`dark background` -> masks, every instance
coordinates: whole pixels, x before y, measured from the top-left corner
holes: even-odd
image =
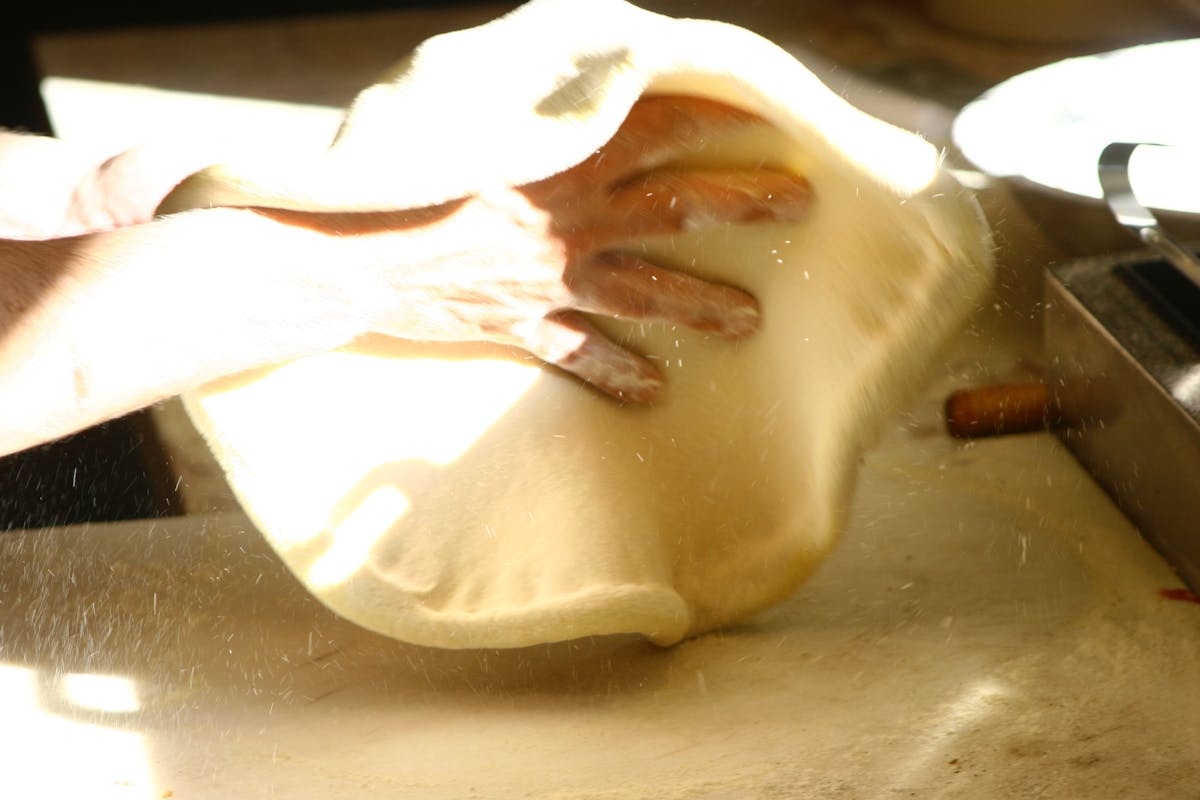
[[[468,4],[461,0],[299,0],[283,3],[260,0],[228,0],[177,2],[138,2],[134,0],[72,0],[45,4],[23,2],[21,9],[9,8],[0,27],[0,126],[46,133],[49,128],[37,94],[37,78],[31,54],[31,39],[39,33],[59,31],[252,20],[307,15],[422,7],[443,7]]]
[[[160,516],[173,513],[171,486],[162,479],[169,473],[144,414],[140,413],[96,427],[67,439],[0,459],[0,531],[112,520]],[[9,8],[0,27],[0,127],[49,134],[49,124],[38,93],[38,78],[32,56],[32,39],[40,33],[62,31],[253,20],[306,15],[403,8],[463,5],[462,0],[427,2],[344,0],[340,2],[297,0],[283,5],[256,0],[203,2],[148,3],[129,0],[25,4],[20,9]]]

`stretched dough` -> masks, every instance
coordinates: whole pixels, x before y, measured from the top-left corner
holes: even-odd
[[[925,360],[979,298],[989,279],[990,244],[976,204],[942,171],[931,145],[848,107],[782,49],[747,31],[718,22],[670,19],[615,0],[536,0],[487,25],[430,39],[355,101],[333,146],[315,163],[229,165],[198,172],[167,201],[170,208],[249,203],[307,209],[410,208],[546,177],[579,162],[608,139],[643,92],[691,93],[718,99],[763,114],[773,126],[713,142],[699,158],[722,164],[773,164],[808,176],[817,199],[811,218],[800,224],[726,228],[642,243],[661,263],[748,288],[761,300],[761,332],[737,345],[682,328],[601,321],[610,334],[659,361],[668,380],[667,398],[654,408],[625,408],[520,354],[484,344],[437,346],[381,338],[209,385],[184,398],[246,510],[299,579],[332,609],[368,628],[411,642],[443,647],[512,647],[595,634],[639,633],[662,645],[743,617],[787,596],[833,546],[852,487],[855,462],[887,412],[919,378]]]

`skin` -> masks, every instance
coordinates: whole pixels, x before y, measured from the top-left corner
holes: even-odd
[[[176,183],[202,165],[202,154],[149,145],[99,161],[63,159],[61,147],[37,192],[52,200],[21,220],[19,195],[0,179],[0,224],[7,225],[0,254],[0,453],[23,449],[156,402],[225,375],[334,348],[370,332],[433,342],[483,340],[519,347],[623,402],[650,403],[663,391],[662,377],[649,361],[600,335],[585,314],[671,321],[737,340],[758,327],[758,304],[745,292],[657,267],[618,248],[630,239],[719,225],[801,220],[812,198],[804,179],[766,169],[741,170],[681,169],[668,164],[718,132],[763,122],[728,106],[693,98],[657,97],[640,100],[613,139],[580,165],[536,184],[498,189],[433,208],[384,213],[318,214],[249,208],[205,209],[154,219],[154,208]],[[0,178],[13,139],[0,138]]]

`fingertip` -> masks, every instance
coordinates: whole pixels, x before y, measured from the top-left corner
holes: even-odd
[[[725,317],[721,332],[726,338],[735,339],[745,338],[757,332],[761,323],[761,311],[757,302],[754,298],[747,295],[745,301],[729,309],[729,313]]]
[[[623,402],[641,405],[650,405],[659,400],[665,389],[665,383],[660,373],[652,367],[644,366],[640,369],[625,375],[615,375],[602,387],[606,393]]]
[[[785,194],[784,200],[780,205],[780,209],[787,221],[800,221],[808,215],[813,204],[814,194],[811,183],[805,178],[792,175],[789,184],[789,189]]]

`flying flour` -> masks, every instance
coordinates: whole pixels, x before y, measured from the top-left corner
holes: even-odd
[[[499,346],[419,344],[381,338],[210,385],[184,399],[247,511],[299,579],[330,607],[360,624],[403,640],[441,647],[508,647],[606,633],[640,633],[663,645],[745,616],[787,596],[833,546],[852,487],[855,461],[936,348],[979,298],[989,280],[989,242],[975,203],[940,168],[932,146],[848,107],[788,54],[756,35],[722,23],[664,18],[616,0],[535,0],[493,23],[429,40],[354,102],[333,147],[315,163],[212,167],[183,183],[169,207],[239,204],[331,210],[412,208],[547,177],[578,163],[606,142],[643,93],[701,95],[758,113],[771,124],[712,142],[692,159],[718,165],[772,164],[808,177],[817,201],[805,222],[717,229],[636,244],[658,262],[749,289],[761,302],[764,323],[757,335],[735,344],[669,325],[598,322],[613,337],[656,360],[667,378],[666,398],[652,408],[624,408],[570,378]]]

